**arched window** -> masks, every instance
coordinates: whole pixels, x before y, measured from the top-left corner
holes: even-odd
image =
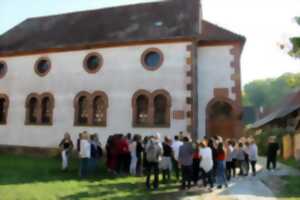
[[[35,93],[28,95],[26,102],[26,118],[25,123],[28,125],[52,125],[53,112],[54,104],[54,98],[52,94],[48,93],[44,93],[40,95]]]
[[[8,97],[6,95],[2,94],[0,94],[0,124],[3,125],[7,123],[7,115],[9,103]]]
[[[132,103],[133,107],[133,125],[140,127],[166,127],[170,126],[170,112],[171,100],[170,96],[168,92],[164,90],[157,90],[152,93],[144,90],[140,90],[134,94]]]
[[[48,94],[45,93],[41,98],[41,124],[47,125],[52,124],[54,101],[54,99],[52,95]]]
[[[80,126],[106,126],[106,119],[108,103],[108,99],[106,94],[101,91],[97,91],[92,94],[91,94],[87,92],[81,92],[76,96],[74,104],[75,108],[75,123],[73,124]]]
[[[102,92],[95,92],[93,95],[92,101],[93,101],[92,107],[93,113],[92,121],[92,125],[97,126],[106,126],[106,119],[108,103],[106,94]]]
[[[78,112],[78,124],[83,125],[87,125],[88,123],[88,98],[84,96],[83,96],[79,98],[78,105],[79,103],[78,107],[79,111]]]
[[[39,116],[38,112],[39,108],[38,110],[38,98],[36,97],[31,97],[29,100],[27,109],[28,114],[27,121],[28,124],[38,124],[38,114]]]
[[[136,114],[136,124],[139,125],[145,125],[149,124],[149,100],[146,95],[141,95],[137,97],[136,102],[136,111],[137,109]]]
[[[154,124],[157,125],[163,125],[167,124],[167,118],[166,120],[167,110],[167,100],[165,96],[163,95],[156,95],[154,99]]]
[[[153,108],[154,106],[153,113],[154,111],[153,118],[154,126],[170,126],[170,112],[171,102],[171,98],[168,92],[164,90],[157,90],[152,93],[153,98]]]

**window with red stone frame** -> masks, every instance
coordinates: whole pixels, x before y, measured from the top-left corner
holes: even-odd
[[[26,100],[26,115],[25,124],[28,125],[42,125],[49,126],[53,124],[53,116],[54,102],[54,98],[52,94],[50,93],[44,93],[40,95],[36,93],[29,94]]]
[[[74,125],[79,126],[106,126],[107,124],[107,115],[108,103],[108,99],[107,95],[103,92],[101,91],[97,91],[92,94],[84,91],[78,94],[75,98],[74,102],[75,112]]]
[[[171,98],[168,92],[164,90],[157,90],[151,93],[145,90],[139,90],[133,95],[132,102],[133,113],[132,115],[133,121],[132,123],[134,127],[170,127],[170,116]]]

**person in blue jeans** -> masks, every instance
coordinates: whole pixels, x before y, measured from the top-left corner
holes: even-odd
[[[226,157],[223,143],[220,142],[218,145],[217,150],[217,155],[216,159],[217,165],[217,175],[216,179],[218,187],[218,188],[222,188],[222,187],[224,184],[226,188],[227,186],[227,182],[225,174],[225,157]]]

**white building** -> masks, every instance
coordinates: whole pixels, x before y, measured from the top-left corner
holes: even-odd
[[[5,146],[44,147],[56,147],[65,132],[71,133],[73,140],[84,130],[98,134],[103,142],[113,133],[130,133],[148,134],[159,132],[163,135],[173,136],[181,131],[191,133],[194,138],[201,138],[206,135],[222,135],[226,137],[239,137],[241,125],[240,118],[241,109],[240,56],[246,38],[202,20],[200,0],[170,0],[164,1],[124,6],[28,19],[0,36],[0,145]]]

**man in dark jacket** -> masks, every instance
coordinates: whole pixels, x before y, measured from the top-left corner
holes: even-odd
[[[267,152],[267,169],[269,170],[271,169],[270,166],[272,164],[273,169],[276,169],[277,159],[277,154],[279,150],[279,145],[276,141],[276,137],[275,136],[271,136],[269,139],[269,142]]]

